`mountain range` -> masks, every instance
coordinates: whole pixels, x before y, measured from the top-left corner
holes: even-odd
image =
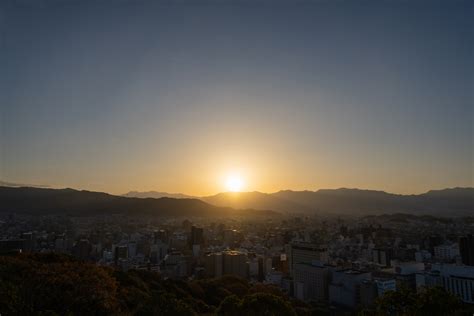
[[[187,195],[179,193],[169,193],[165,192],[149,191],[143,192],[135,191],[131,191],[127,193],[122,195],[122,196],[126,197],[139,198],[154,198],[156,199],[165,197],[169,198],[182,199],[199,199],[198,197],[194,196]]]
[[[312,214],[316,212],[325,214],[329,213],[350,214],[359,213],[363,214],[406,213],[445,216],[461,216],[474,214],[474,188],[454,188],[439,190],[432,190],[422,194],[414,195],[407,195],[393,194],[382,191],[340,188],[341,189],[324,189],[316,191],[296,191],[286,190],[273,193],[249,192],[226,192],[204,197],[194,197],[213,205],[241,209],[252,209],[271,210],[284,213],[299,213]],[[147,197],[146,193],[141,195],[141,197]],[[130,192],[127,196],[134,196]]]
[[[5,212],[43,215],[47,214],[84,215],[106,215],[110,214],[166,216],[199,216],[256,215],[277,215],[277,213],[270,211],[238,210],[227,207],[222,207],[211,205],[199,199],[180,199],[164,197],[159,199],[151,198],[137,198],[117,196],[101,192],[82,191],[71,189],[52,189],[25,187],[0,187],[0,212]]]
[[[430,191],[419,195],[401,195],[388,193],[383,191],[352,189],[327,189],[315,191],[295,191],[287,190],[274,193],[248,192],[227,192],[205,197],[196,197],[180,194],[169,194],[161,192],[130,192],[123,197],[100,192],[82,191],[71,189],[58,189],[23,187],[10,187],[0,186],[0,212],[8,212],[38,214],[60,214],[83,215],[106,214],[134,214],[160,216],[209,216],[232,215],[275,215],[279,213],[292,214],[336,214],[371,215],[397,213],[406,213],[420,215],[447,216],[469,216],[474,214],[474,188],[456,188]]]

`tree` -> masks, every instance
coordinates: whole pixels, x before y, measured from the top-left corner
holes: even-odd
[[[388,291],[381,297],[376,300],[376,309],[378,314],[401,315],[413,315],[415,311],[416,299],[417,301],[416,293],[412,290],[408,288],[404,287],[396,291]]]
[[[225,298],[221,303],[216,312],[217,316],[238,316],[242,315],[241,311],[242,307],[242,300],[240,299],[235,295],[230,295]]]
[[[388,291],[380,298],[376,299],[376,314],[403,315],[419,315],[444,316],[453,315],[462,310],[463,306],[459,298],[439,287],[423,288],[419,293],[407,288],[403,288],[396,291]]]
[[[271,294],[265,293],[257,293],[245,296],[242,301],[241,310],[243,315],[250,315],[271,316],[275,315],[286,316],[296,316],[295,312],[289,303],[285,301],[281,298]]]
[[[441,287],[432,287],[430,288],[425,288],[418,294],[416,304],[416,313],[419,315],[452,315],[456,311],[462,309],[462,303],[459,298],[446,291]]]

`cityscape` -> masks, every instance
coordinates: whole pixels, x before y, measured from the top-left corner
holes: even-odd
[[[204,280],[217,280],[232,276],[264,293],[276,293],[290,302],[291,312],[303,315],[349,315],[354,312],[380,315],[385,299],[396,310],[404,304],[398,299],[390,302],[386,293],[406,291],[416,295],[430,289],[441,289],[459,301],[451,306],[444,299],[437,308],[444,308],[447,315],[454,311],[472,312],[474,301],[474,216],[442,217],[401,213],[374,215],[325,214],[320,210],[319,214],[280,214],[247,210],[244,214],[219,212],[214,216],[183,216],[176,212],[176,216],[146,215],[139,213],[135,215],[105,211],[102,215],[60,214],[49,214],[45,211],[27,212],[28,208],[12,213],[2,206],[0,250],[7,258],[15,254],[52,254],[70,256],[80,261],[123,272],[142,271],[158,276],[162,280],[195,284]],[[38,195],[47,194],[48,201],[57,199],[73,190],[64,190],[2,187],[2,199],[8,206],[14,193],[25,202],[41,205]],[[189,305],[188,314],[207,314],[211,311],[226,315],[222,302],[211,304],[205,300],[204,306]],[[466,196],[472,200],[473,189],[469,189]],[[404,314],[415,313],[407,309]],[[417,311],[422,314],[430,309]]]

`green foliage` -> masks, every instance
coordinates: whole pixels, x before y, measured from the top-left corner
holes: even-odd
[[[243,315],[255,315],[270,316],[274,315],[289,316],[296,316],[296,313],[288,302],[283,300],[282,298],[271,294],[265,293],[258,293],[246,296],[243,298],[241,310]]]
[[[174,315],[190,316],[199,314],[210,315],[217,313],[221,315],[254,315],[258,313],[264,315],[295,315],[289,299],[274,287],[263,285],[251,285],[247,280],[233,276],[225,276],[221,278],[189,281],[163,280],[157,273],[134,270],[124,272],[102,267],[80,261],[68,256],[53,254],[23,254],[18,256],[0,257],[0,314],[5,315]]]
[[[119,304],[116,298],[117,288],[117,283],[115,279],[111,278],[108,270],[94,265],[72,260],[68,257],[57,255],[24,255],[16,257],[0,257],[0,313],[7,315],[12,314],[29,314],[40,311],[44,314],[50,314],[54,312],[63,315],[71,313],[78,314],[107,314],[116,313],[119,309]]]
[[[439,287],[425,288],[421,293],[417,295],[416,313],[419,315],[452,315],[456,311],[462,309],[462,304],[459,298],[451,294],[446,292],[443,288]]]
[[[217,316],[236,316],[245,315],[250,316],[254,315],[271,316],[277,315],[286,316],[296,316],[296,313],[289,303],[276,295],[265,293],[253,293],[255,294],[246,295],[241,299],[235,295],[232,295],[223,300],[217,311]]]
[[[376,312],[364,311],[358,314],[363,315],[412,315],[416,316],[421,315],[442,316],[455,315],[462,312],[464,308],[462,303],[459,298],[447,292],[442,287],[433,287],[429,288],[426,288],[417,293],[412,290],[407,288],[403,288],[397,291],[389,291],[380,298],[376,300]]]
[[[216,314],[219,316],[240,316],[241,314],[241,309],[242,301],[235,295],[230,295],[224,299],[217,310]]]

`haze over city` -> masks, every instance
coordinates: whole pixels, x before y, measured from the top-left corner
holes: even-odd
[[[76,188],[122,194],[132,190],[177,192],[200,196],[226,191],[251,191],[274,192],[284,189],[309,190],[344,187],[383,190],[394,193],[413,194],[435,189],[473,186],[473,33],[472,4],[468,1],[297,1],[203,1],[199,4],[189,1],[3,1],[0,5],[1,181]]]

